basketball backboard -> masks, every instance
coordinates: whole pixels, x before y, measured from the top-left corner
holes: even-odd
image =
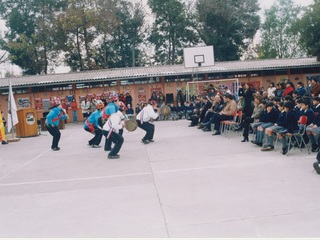
[[[203,66],[213,66],[214,64],[214,53],[213,46],[204,46],[202,47],[198,47],[184,48],[184,64],[186,68],[191,68]]]

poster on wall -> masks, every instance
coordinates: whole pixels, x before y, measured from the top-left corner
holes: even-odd
[[[138,88],[138,102],[142,102],[142,101],[146,102],[147,101],[146,96],[146,94],[144,88]]]
[[[49,111],[50,107],[50,99],[42,99],[42,109],[45,111]]]
[[[158,99],[161,92],[162,94],[162,89],[161,87],[158,87],[154,88],[150,88],[150,94],[151,98],[159,100]]]
[[[30,99],[28,98],[18,98],[18,103],[17,101],[18,108],[30,108]]]
[[[72,101],[74,97],[74,95],[67,95],[66,98],[66,103],[69,108],[70,104]]]
[[[80,103],[86,99],[86,96],[82,96],[84,95],[80,96],[79,97],[79,104],[82,104]]]
[[[255,90],[255,91],[259,91],[260,89],[260,81],[250,81],[252,82],[248,82],[248,84],[251,84]]]
[[[42,102],[42,98],[36,98],[34,99],[35,103],[34,105],[36,110],[40,110],[43,109]]]

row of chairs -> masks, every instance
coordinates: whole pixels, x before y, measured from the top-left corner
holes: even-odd
[[[307,117],[305,116],[301,116],[298,121],[299,125],[299,129],[298,131],[293,133],[294,134],[286,134],[286,135],[288,139],[288,145],[287,143],[288,150],[286,154],[288,157],[288,155],[292,145],[294,149],[295,147],[295,143],[297,147],[302,151],[303,147],[305,146],[307,150],[308,154],[310,154],[310,147],[308,143],[307,145],[303,137],[306,131],[307,121]],[[240,134],[242,134],[238,131],[234,131],[239,127],[240,127],[242,121],[243,113],[241,110],[235,110],[233,115],[233,119],[231,120],[221,121],[220,131],[222,135],[226,136],[229,140],[231,133]],[[277,150],[278,140],[279,140],[277,136],[276,137],[275,146],[274,150],[276,151]]]

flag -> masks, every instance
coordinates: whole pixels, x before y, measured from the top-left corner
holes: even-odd
[[[15,126],[18,122],[17,109],[15,101],[13,94],[11,83],[11,80],[9,80],[9,87],[8,104],[8,115],[7,124],[8,132],[10,132],[13,126]]]

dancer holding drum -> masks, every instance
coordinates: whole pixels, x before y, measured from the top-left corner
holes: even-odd
[[[142,111],[141,110],[137,116],[136,115],[136,120],[139,128],[140,128],[147,132],[146,133],[144,137],[142,139],[142,143],[147,144],[151,143],[149,142],[154,142],[153,137],[154,137],[155,125],[149,122],[153,120],[152,119],[158,118],[159,114],[154,111],[155,109],[158,110],[157,107],[157,103],[155,100],[151,99],[150,99],[147,106],[144,107]]]

